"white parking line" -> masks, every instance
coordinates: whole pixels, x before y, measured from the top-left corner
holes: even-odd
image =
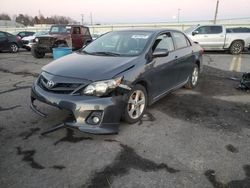
[[[241,65],[242,59],[241,54],[237,56],[234,56],[231,62],[229,70],[231,71],[235,71],[240,72],[241,70]]]

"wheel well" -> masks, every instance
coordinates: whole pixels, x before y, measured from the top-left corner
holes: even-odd
[[[198,67],[200,70],[200,61],[198,59],[195,63]]]
[[[242,42],[244,48],[245,42],[246,41],[239,39],[235,39],[237,40],[232,41],[230,45],[231,48],[231,46],[234,42],[238,41]]]
[[[66,44],[67,46],[67,42],[64,40],[58,40],[54,43],[57,45],[62,44]]]
[[[146,81],[141,80],[141,81],[136,82],[135,85],[138,84],[142,85],[146,90],[148,94],[148,87],[146,86],[148,86]]]
[[[10,45],[13,44],[15,44],[19,47],[17,43],[15,42],[11,42]]]

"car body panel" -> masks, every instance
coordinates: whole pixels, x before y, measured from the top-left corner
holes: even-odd
[[[186,33],[193,41],[197,42],[206,50],[224,50],[229,49],[233,41],[239,40],[244,41],[244,46],[245,48],[249,48],[250,42],[250,33],[227,33],[225,27],[221,25],[199,25],[195,27],[194,28]],[[213,26],[217,27],[221,27],[221,32],[214,34],[209,33],[205,34],[197,34],[193,35],[192,33],[203,27],[213,27]]]
[[[169,33],[174,32],[182,32],[174,30],[150,30],[152,34],[144,50],[139,55],[133,56],[114,56],[94,55],[82,52],[70,54],[43,67],[43,71],[32,87],[31,97],[32,103],[36,99],[42,102],[70,111],[74,115],[74,120],[70,122],[65,122],[66,125],[84,132],[98,134],[109,134],[118,132],[118,126],[126,105],[129,91],[137,84],[141,84],[146,88],[148,96],[148,105],[150,105],[164,96],[171,91],[179,88],[186,84],[192,72],[194,65],[198,63],[201,72],[202,68],[202,48],[191,41],[189,46],[171,51],[165,57],[152,57],[152,47],[158,36],[165,32]],[[122,83],[111,93],[101,97],[93,96],[82,94],[82,90],[88,85],[96,81],[111,79],[116,77],[122,78]],[[94,112],[101,113],[101,122],[97,125],[89,125],[88,120]],[[140,32],[136,30],[127,32]],[[96,40],[101,40],[101,37]],[[51,82],[53,86],[50,87]]]
[[[20,48],[22,47],[22,43],[20,39],[16,37],[16,36],[9,33],[0,31],[1,35],[0,33],[0,50],[3,51],[9,51],[10,49],[10,45],[13,43],[18,44],[16,45]]]
[[[89,30],[89,28],[81,25],[52,25],[50,31],[48,35],[37,36],[38,42],[35,43],[34,46],[37,50],[42,51],[46,53],[50,53],[52,52],[52,48],[60,47],[62,45],[67,46],[72,49],[75,50],[82,48],[84,44],[92,40]],[[63,32],[56,32],[52,31],[53,26],[54,27],[64,27],[68,29],[67,31]],[[77,33],[76,31],[75,29],[77,29]]]

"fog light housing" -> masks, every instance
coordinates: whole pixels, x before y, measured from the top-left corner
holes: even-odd
[[[103,112],[101,111],[95,111],[91,113],[88,117],[86,121],[88,124],[93,125],[97,125],[101,123],[102,117]]]
[[[98,116],[94,116],[92,119],[92,121],[96,124],[98,124],[100,122],[100,118]]]

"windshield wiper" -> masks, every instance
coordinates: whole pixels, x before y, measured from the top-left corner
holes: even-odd
[[[98,51],[100,52],[95,52],[89,53],[95,55],[100,55],[113,56],[120,56],[120,54],[112,52]]]

